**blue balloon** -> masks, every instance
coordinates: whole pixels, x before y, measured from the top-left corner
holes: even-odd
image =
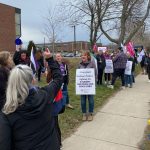
[[[18,38],[15,40],[15,44],[17,45],[21,45],[22,44],[22,40]]]

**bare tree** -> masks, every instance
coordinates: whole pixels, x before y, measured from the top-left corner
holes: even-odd
[[[148,32],[144,34],[143,39],[144,39],[142,43],[144,46],[149,47],[150,47],[150,32]]]
[[[52,9],[53,8],[49,8],[48,12],[48,16],[46,17],[44,17],[44,28],[43,32],[46,36],[48,39],[51,44],[52,42],[52,50],[54,54],[55,48],[55,43],[61,40],[59,39],[60,37],[61,28],[63,24],[61,23],[63,22],[62,15],[59,10],[59,8],[60,7],[56,6]]]
[[[144,25],[145,21],[149,14],[150,6],[150,1],[148,1],[147,8],[143,9],[146,11],[141,13],[140,8],[143,8],[143,0],[131,0],[133,1],[125,0],[110,0],[112,4],[108,6],[114,6],[110,8],[112,9],[107,9],[107,10],[103,16],[100,15],[101,9],[101,7],[99,3],[99,7],[97,12],[99,20],[101,30],[104,34],[110,41],[115,43],[118,44],[122,43],[126,44],[127,43],[133,38],[140,28]],[[112,38],[112,35],[106,31],[109,29],[104,27],[106,26],[104,25],[108,24],[108,21],[111,26],[114,26],[114,30],[119,29],[118,34],[118,38]],[[134,26],[130,29],[130,32],[128,32],[129,24],[130,21]],[[99,2],[102,0],[96,0]],[[105,0],[101,1],[104,2],[104,1]]]
[[[145,21],[148,16],[149,16],[150,4],[150,0],[70,0],[70,1],[67,8],[69,8],[70,12],[69,13],[69,18],[75,18],[73,17],[77,18],[75,19],[78,24],[83,24],[87,26],[90,32],[90,37],[91,47],[92,49],[93,45],[101,36],[103,34],[112,42],[118,44],[123,43],[125,44],[129,42],[136,34],[136,33],[144,27],[146,23]]]
[[[84,25],[88,28],[89,32],[90,41],[91,45],[91,48],[93,48],[94,43],[98,40],[97,38],[97,34],[99,31],[98,19],[96,13],[96,7],[95,0],[70,0],[68,1],[63,3],[62,7],[65,8],[66,8],[66,12],[69,12],[67,16],[69,17],[66,19],[69,23],[69,25]]]

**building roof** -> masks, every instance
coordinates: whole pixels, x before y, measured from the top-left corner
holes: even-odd
[[[21,9],[13,6],[11,6],[6,4],[0,3],[0,5],[3,5],[7,7],[11,7],[17,9]]]

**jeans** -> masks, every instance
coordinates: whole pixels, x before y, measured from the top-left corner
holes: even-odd
[[[94,96],[92,95],[81,95],[81,103],[82,113],[87,113],[86,106],[86,100],[88,96],[89,108],[89,113],[93,113],[94,107]]]
[[[133,75],[132,74],[130,75],[125,75],[125,86],[128,86],[129,83],[131,87],[132,86],[133,80]]]
[[[64,98],[65,96],[66,105],[69,104],[69,98],[68,91],[67,84],[64,84],[63,87],[62,92],[65,93],[65,94]]]

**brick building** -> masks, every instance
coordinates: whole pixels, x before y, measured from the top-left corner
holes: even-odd
[[[17,8],[0,3],[0,51],[6,50],[11,52],[15,51],[15,40],[16,38],[21,36],[21,10]]]
[[[73,42],[67,42],[55,43],[54,50],[55,48],[55,52],[61,52],[59,51],[63,52],[67,52],[74,53],[75,51],[75,50],[79,52],[83,50],[90,50],[90,42],[82,41],[77,41],[76,44]],[[50,50],[51,51],[53,50],[53,46],[52,43],[47,43],[43,44],[36,44],[37,47],[41,48],[48,47]],[[98,43],[97,46],[102,46],[102,44],[100,43]]]

